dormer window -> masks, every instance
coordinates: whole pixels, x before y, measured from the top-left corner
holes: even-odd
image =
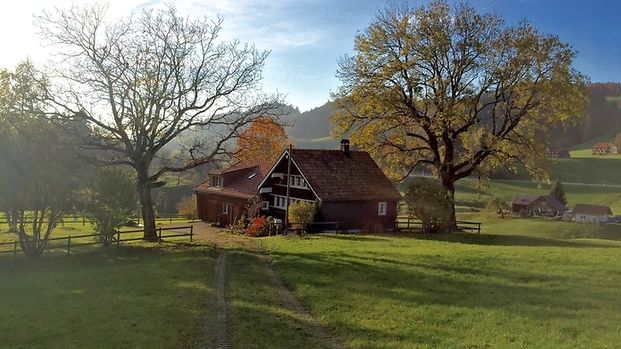
[[[223,180],[221,176],[212,176],[211,182],[213,187],[222,187],[223,185]]]

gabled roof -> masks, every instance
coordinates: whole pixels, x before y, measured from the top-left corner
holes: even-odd
[[[578,214],[595,215],[599,216],[608,215],[612,215],[611,209],[607,206],[594,205],[584,204],[577,204],[572,211],[573,214]]]
[[[608,149],[613,146],[615,146],[611,143],[607,143],[606,142],[602,143],[593,144],[592,149]]]
[[[523,205],[527,206],[530,205],[536,201],[540,198],[541,198],[541,195],[537,195],[521,194],[516,197],[512,202],[512,204],[517,205]]]
[[[208,173],[211,175],[221,175],[225,177],[224,183],[224,187],[212,187],[209,179],[205,181],[195,188],[195,192],[208,192],[216,194],[226,195],[244,198],[249,198],[256,195],[258,187],[272,166],[272,162],[264,162],[260,163],[245,163],[232,166],[228,168],[211,171]],[[232,172],[236,172],[233,177]],[[232,176],[226,176],[230,174]]]
[[[551,207],[555,209],[560,211],[565,209],[565,206],[555,197],[551,195],[535,195],[523,194],[517,196],[512,202],[513,205],[519,205],[528,206],[539,200],[543,200]]]
[[[356,201],[379,200],[398,200],[402,197],[395,187],[376,164],[367,152],[359,151],[350,151],[348,155],[339,150],[290,149],[293,162],[301,172],[311,188],[322,201]]]

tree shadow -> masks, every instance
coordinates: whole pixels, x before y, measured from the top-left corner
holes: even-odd
[[[414,233],[398,234],[394,234],[395,237],[406,237],[425,240],[459,243],[477,245],[502,246],[519,246],[542,247],[558,247],[581,248],[620,248],[618,246],[590,241],[576,241],[546,238],[518,235],[490,234],[478,234],[459,232],[451,232],[453,233],[435,234]]]

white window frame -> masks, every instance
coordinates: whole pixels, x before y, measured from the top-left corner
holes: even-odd
[[[379,202],[378,205],[378,216],[386,216],[387,214],[387,202]]]
[[[215,175],[213,176],[212,177],[212,186],[220,188],[223,187],[223,180],[222,176]]]
[[[221,213],[224,214],[228,214],[229,212],[229,204],[227,203],[223,203],[223,205],[221,209]]]
[[[286,202],[287,201],[285,196],[277,195],[273,195],[274,199],[274,203],[273,207],[276,208],[280,209],[285,210],[287,209]],[[313,200],[309,200],[297,198],[290,197],[290,203],[292,203],[302,201],[308,202],[313,204],[316,202]]]
[[[302,176],[300,175],[291,175],[289,178],[289,186],[293,188],[305,189],[309,188],[306,182]]]
[[[261,209],[264,210],[269,210],[270,204],[269,206],[270,202],[268,201],[262,201],[262,205]]]

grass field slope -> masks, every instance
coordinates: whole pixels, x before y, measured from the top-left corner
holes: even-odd
[[[302,238],[273,238],[263,240],[272,257],[274,266],[303,302],[352,348],[613,348],[621,341],[618,325],[621,321],[621,299],[618,287],[621,282],[621,250],[619,244],[546,240],[502,236],[482,236],[455,234],[448,237],[419,236],[419,238],[387,236],[318,236]]]

